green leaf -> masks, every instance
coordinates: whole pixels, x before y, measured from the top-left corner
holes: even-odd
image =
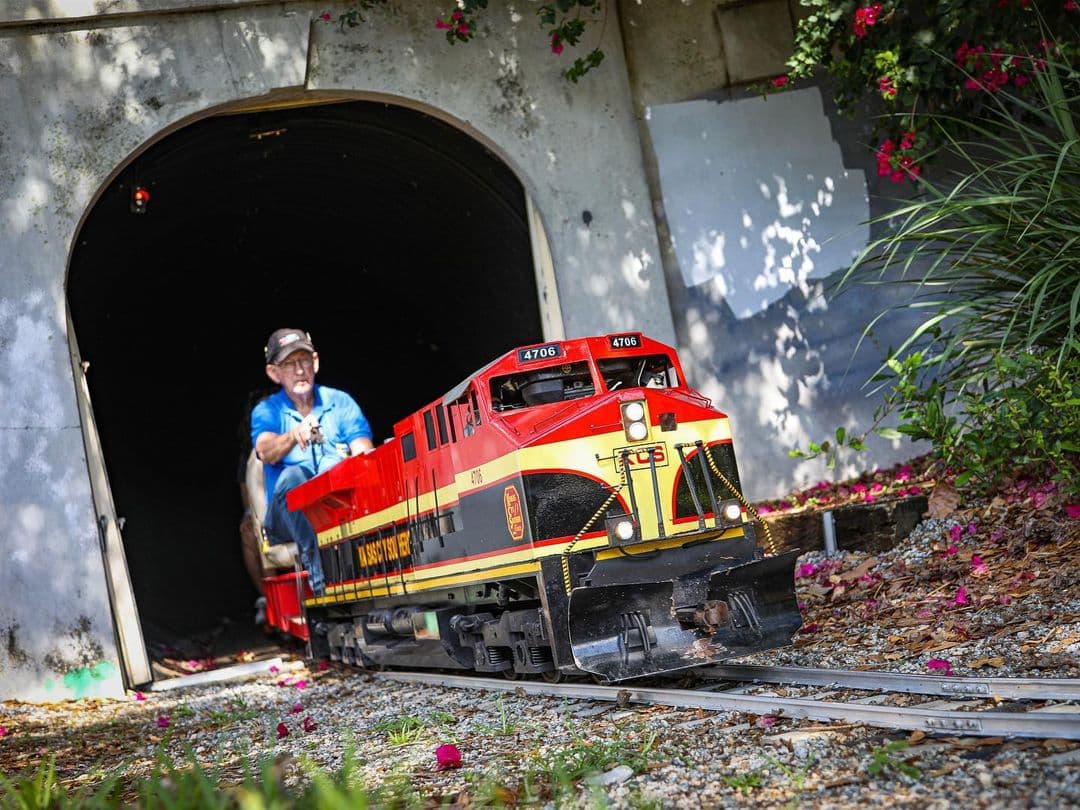
[[[837,428],[835,433],[836,439],[838,445],[843,445],[845,440],[846,434],[845,428],[841,426]]]
[[[888,440],[897,440],[903,438],[903,434],[895,428],[889,427],[879,427],[881,428],[876,428],[874,432],[882,438]]]

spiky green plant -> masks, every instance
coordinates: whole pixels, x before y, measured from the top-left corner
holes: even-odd
[[[923,315],[920,322],[896,350],[892,351],[873,380],[887,393],[872,428],[886,438],[927,439],[949,464],[966,469],[981,485],[990,486],[1011,474],[1013,456],[987,444],[1000,420],[1022,412],[1040,415],[1054,408],[1055,418],[1023,421],[1011,435],[1026,449],[1022,463],[1052,466],[1068,490],[1080,491],[1080,447],[1073,431],[1080,418],[1075,376],[1080,354],[1080,74],[1053,62],[1034,74],[1038,92],[1023,99],[1003,92],[989,97],[985,117],[968,123],[939,117],[938,126],[947,143],[944,164],[957,167],[921,181],[922,195],[875,221],[886,228],[884,234],[867,246],[840,283],[908,285],[911,293],[900,307]],[[856,447],[867,435],[837,433],[837,443]],[[877,427],[893,412],[901,418],[899,429]],[[830,449],[823,445],[793,455],[815,455]],[[998,403],[996,408],[980,407],[983,401]],[[877,317],[864,330],[872,333]],[[965,137],[953,137],[959,127]]]

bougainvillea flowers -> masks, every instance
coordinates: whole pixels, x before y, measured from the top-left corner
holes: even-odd
[[[964,586],[959,586],[951,604],[959,606],[968,604],[968,599],[966,590]]]
[[[162,728],[166,728],[170,726],[171,722],[170,716],[166,715],[161,715],[156,718],[156,723],[157,727]]]
[[[302,721],[302,727],[305,732],[309,733],[314,731],[318,728],[318,724],[309,717],[311,716],[305,716]]]
[[[874,3],[870,5],[856,9],[854,14],[853,29],[856,37],[861,38],[866,36],[868,28],[874,26],[882,9],[882,3]]]
[[[288,737],[290,732],[284,722],[279,722],[277,725],[277,735],[278,739]]]
[[[303,712],[303,707],[301,703],[295,703],[288,713],[293,714],[298,714]]]
[[[451,744],[443,744],[438,747],[435,752],[437,761],[436,770],[447,770],[461,767],[461,753],[457,747]]]

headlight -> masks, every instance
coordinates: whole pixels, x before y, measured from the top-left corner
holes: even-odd
[[[643,405],[639,402],[630,402],[623,407],[623,415],[629,422],[633,422],[642,420],[645,414]]]
[[[735,501],[728,501],[722,505],[721,510],[722,518],[729,523],[737,523],[741,521],[742,510],[740,504]]]
[[[616,537],[623,541],[628,541],[634,537],[634,528],[633,523],[629,520],[621,520],[615,525],[614,530]]]
[[[626,429],[627,434],[631,440],[638,441],[644,440],[648,434],[648,429],[645,423],[641,421],[634,421],[629,424]]]

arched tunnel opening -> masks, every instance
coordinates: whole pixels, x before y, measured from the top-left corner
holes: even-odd
[[[219,115],[198,121],[158,141],[122,170],[103,192],[80,231],[69,268],[68,299],[117,513],[123,520],[124,548],[140,618],[152,656],[174,638],[231,635],[241,647],[253,626],[254,589],[243,567],[238,528],[242,513],[238,482],[250,396],[272,386],[265,376],[262,350],[270,331],[285,325],[309,330],[322,360],[318,382],[352,392],[371,422],[377,442],[392,434],[392,423],[441,394],[496,355],[511,347],[543,340],[524,189],[503,161],[460,129],[413,109],[382,103],[356,101]],[[139,187],[149,194],[144,213],[136,212],[132,197]]]

